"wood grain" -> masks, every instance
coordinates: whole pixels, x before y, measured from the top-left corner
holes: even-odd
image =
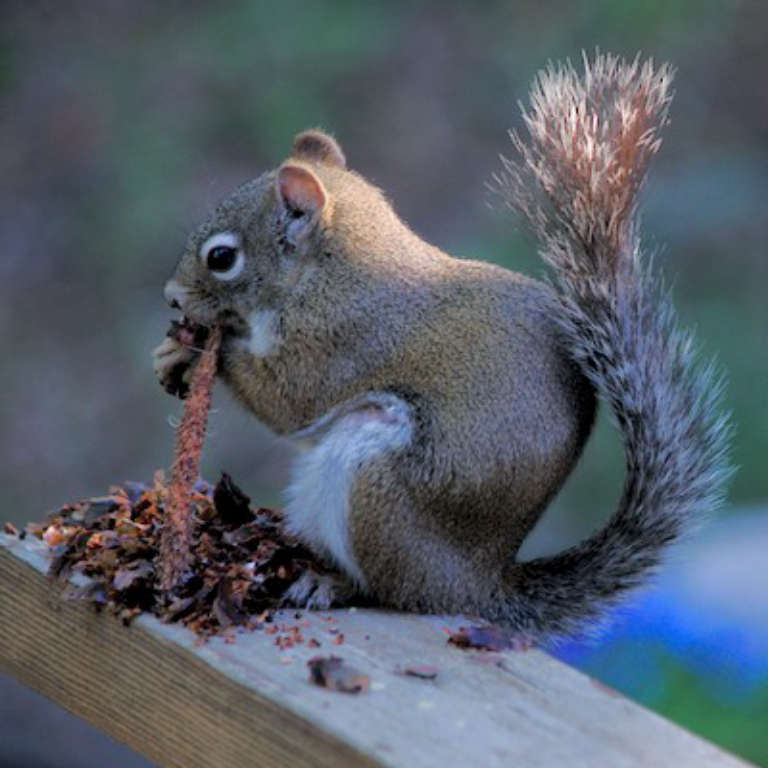
[[[265,632],[240,633],[232,645],[219,637],[199,647],[190,631],[143,616],[127,629],[111,616],[97,615],[85,605],[60,600],[60,588],[45,578],[46,559],[39,545],[0,535],[0,667],[158,764],[173,766],[414,766],[596,766],[739,766],[742,762],[540,652],[491,654],[448,647],[444,630],[467,622],[459,617],[425,617],[366,610],[307,613],[302,634],[322,642],[320,648],[307,648],[306,643],[281,651]],[[336,654],[371,677],[371,691],[354,695],[323,690],[308,683],[306,661],[315,654]],[[439,668],[435,681],[402,675],[403,666],[426,663]],[[288,612],[277,623],[299,624]],[[343,633],[344,644],[333,643]]]

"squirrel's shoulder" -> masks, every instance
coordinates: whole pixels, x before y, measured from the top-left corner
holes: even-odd
[[[539,318],[546,318],[548,325],[556,306],[556,294],[548,283],[496,264],[482,261],[449,257],[440,267],[441,277],[437,282],[437,289],[446,300],[479,312],[501,312],[506,316],[514,316],[521,320],[527,315],[533,323]]]

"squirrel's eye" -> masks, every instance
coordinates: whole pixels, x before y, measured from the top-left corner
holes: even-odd
[[[245,255],[242,249],[237,234],[230,232],[219,232],[208,238],[200,247],[199,254],[201,262],[209,272],[212,277],[220,281],[230,281],[236,279],[243,271],[245,264]]]
[[[229,270],[234,266],[237,259],[237,250],[231,246],[219,245],[211,249],[208,253],[206,259],[207,268],[213,272],[225,272]]]

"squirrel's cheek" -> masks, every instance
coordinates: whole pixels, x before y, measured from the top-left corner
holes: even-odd
[[[256,357],[263,358],[275,353],[279,348],[281,341],[278,331],[278,314],[276,310],[270,309],[260,309],[250,313],[247,319],[248,335],[244,341],[249,352]]]

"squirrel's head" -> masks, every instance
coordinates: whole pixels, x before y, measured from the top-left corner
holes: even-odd
[[[164,287],[166,300],[194,322],[208,326],[219,323],[237,332],[247,332],[248,319],[252,312],[278,307],[323,248],[324,232],[331,220],[333,201],[320,177],[335,178],[348,175],[344,154],[334,139],[321,131],[308,130],[295,137],[291,156],[277,170],[271,171],[242,186],[218,205],[210,217],[191,234],[173,276]]]

